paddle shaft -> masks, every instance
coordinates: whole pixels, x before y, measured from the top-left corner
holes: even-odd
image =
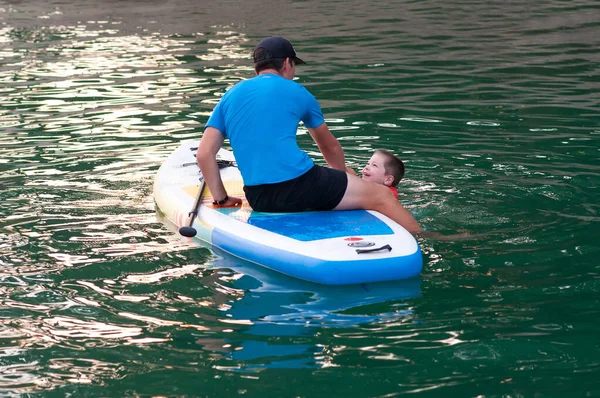
[[[192,226],[194,221],[198,214],[199,208],[201,204],[202,200],[203,193],[205,189],[206,185],[203,175],[200,174],[201,186],[192,210],[188,214],[190,217],[189,225],[181,227],[178,232],[183,236],[188,237],[193,237],[198,233]],[[220,159],[217,159],[217,164],[220,169],[233,166],[237,166],[234,161],[228,161]],[[184,166],[196,164],[194,163],[190,163],[182,165]],[[197,150],[197,148],[192,148],[192,151]]]

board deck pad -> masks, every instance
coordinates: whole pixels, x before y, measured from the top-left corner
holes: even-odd
[[[291,213],[268,213],[253,212],[247,222],[250,224],[268,231],[302,241],[310,241],[350,236],[379,235],[393,235],[391,228],[375,216],[363,210],[352,210],[350,211],[334,211]]]

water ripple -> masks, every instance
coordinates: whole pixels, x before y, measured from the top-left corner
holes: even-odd
[[[254,394],[269,390],[306,396],[329,394],[392,396],[407,393],[478,396],[556,394],[595,395],[598,368],[593,320],[597,318],[598,264],[598,146],[598,4],[583,0],[542,4],[486,2],[390,2],[374,6],[360,2],[285,1],[278,5],[224,1],[204,5],[178,0],[171,2],[110,2],[104,9],[87,2],[11,3],[0,6],[0,187],[0,330],[3,395],[18,396],[47,391],[81,395],[194,395],[198,390],[189,380],[201,381],[206,395]],[[151,191],[155,170],[182,139],[198,139],[212,108],[229,87],[253,74],[250,55],[255,40],[284,31],[308,65],[297,68],[297,79],[317,96],[330,127],[344,147],[348,163],[359,172],[375,148],[387,148],[402,157],[408,170],[399,187],[400,199],[427,230],[450,234],[469,232],[469,238],[450,242],[419,237],[426,261],[422,279],[380,285],[333,288],[312,285],[281,276],[177,236],[175,228],[157,217]],[[305,129],[299,129],[298,143],[319,162],[325,163]],[[282,370],[294,369],[294,378],[276,378]]]

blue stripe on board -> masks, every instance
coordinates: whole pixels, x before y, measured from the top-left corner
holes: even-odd
[[[418,246],[414,253],[406,256],[387,258],[365,257],[357,254],[356,260],[338,261],[327,261],[312,257],[275,248],[271,246],[249,241],[216,228],[212,232],[212,244],[236,256],[290,276],[309,281],[329,285],[338,285],[386,281],[410,278],[419,275],[422,269],[422,253]]]
[[[340,237],[349,236],[380,235],[390,235],[394,232],[387,224],[365,210],[352,210],[350,211],[335,211],[288,213],[267,213],[253,212],[247,222],[252,225],[262,229],[301,241],[309,241]]]

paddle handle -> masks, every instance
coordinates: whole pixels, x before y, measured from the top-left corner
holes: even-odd
[[[179,233],[183,236],[188,237],[193,237],[198,233],[192,226],[194,221],[198,214],[199,208],[201,204],[203,195],[206,185],[205,181],[203,177],[201,177],[201,186],[192,209],[188,214],[190,218],[188,225],[184,226],[179,229]]]

